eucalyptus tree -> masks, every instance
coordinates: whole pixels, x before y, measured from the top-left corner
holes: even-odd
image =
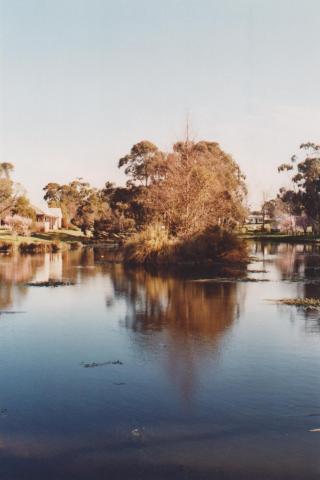
[[[292,171],[293,175],[291,179],[291,188],[282,188],[280,191],[280,198],[289,205],[294,212],[298,214],[305,214],[309,219],[315,233],[320,234],[320,145],[310,142],[300,144],[300,152],[291,157],[291,163],[287,163],[283,164],[278,167],[278,172],[288,171]]]

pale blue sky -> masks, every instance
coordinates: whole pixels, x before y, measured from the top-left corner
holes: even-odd
[[[184,133],[186,118],[189,113],[193,134],[199,139],[215,140],[239,162],[248,179],[251,203],[259,204],[262,189],[274,194],[282,180],[275,170],[278,164],[288,160],[302,141],[319,141],[320,109],[320,2],[315,0],[28,0],[0,0],[0,161],[12,161],[16,167],[15,178],[24,184],[33,200],[38,202],[42,196],[41,188],[49,181],[66,182],[80,175],[99,187],[107,180],[123,182],[123,177],[117,168],[117,160],[130,149],[132,144],[142,139],[149,139],[165,150]]]

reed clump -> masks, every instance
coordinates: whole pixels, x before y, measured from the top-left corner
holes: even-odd
[[[136,234],[127,241],[124,246],[124,261],[129,263],[144,264],[207,263],[236,263],[241,264],[247,261],[247,252],[245,244],[238,239],[234,234],[224,231],[216,227],[205,231],[191,237],[176,237],[170,234],[162,225],[155,224],[149,226],[143,231]]]
[[[313,308],[317,309],[320,308],[320,299],[312,298],[297,298],[293,299],[281,299],[276,302],[283,305],[285,305],[294,306],[308,308]]]
[[[170,236],[167,230],[158,224],[151,225],[141,232],[137,233],[126,242],[124,248],[124,260],[127,262],[139,264],[150,263],[166,263],[171,257],[171,259],[175,258],[175,253],[177,246],[177,240]]]

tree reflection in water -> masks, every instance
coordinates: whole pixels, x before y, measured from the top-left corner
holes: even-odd
[[[120,264],[112,267],[110,274],[114,287],[114,296],[125,298],[126,304],[126,315],[122,320],[126,328],[130,329],[139,334],[134,336],[134,341],[139,343],[140,348],[146,349],[154,354],[164,349],[165,365],[166,370],[172,381],[179,386],[185,399],[189,400],[195,387],[197,372],[204,360],[208,362],[219,353],[219,349],[226,334],[239,314],[239,286],[235,283],[221,284],[206,282],[197,282],[191,277],[172,276],[153,274],[142,269],[136,270],[124,269]],[[108,297],[107,306],[113,302]],[[158,331],[158,335],[153,334]]]
[[[282,243],[255,242],[254,247],[254,253],[261,256],[266,263],[270,260],[271,256],[275,256],[272,261],[280,276],[280,281],[288,281],[293,282],[296,287],[296,298],[313,298],[320,299],[320,245],[313,243],[298,244]],[[313,309],[307,309],[303,307],[284,307],[290,308],[292,313],[291,318],[292,322],[296,321],[296,310],[305,318],[304,329],[306,333],[313,334],[320,334],[320,312]]]
[[[19,254],[13,255],[0,254],[0,310],[8,308],[12,305],[14,300],[13,296],[15,291],[18,298],[23,297],[27,293],[25,288],[22,288],[24,284],[34,278],[36,271],[44,265],[44,255],[26,255],[24,256]]]
[[[17,301],[28,294],[28,288],[24,285],[31,281],[46,281],[50,279],[60,280],[67,279],[73,282],[83,282],[88,278],[94,277],[101,266],[96,270],[94,253],[93,249],[84,248],[77,251],[64,251],[56,253],[36,254],[0,254],[0,311],[9,308]]]

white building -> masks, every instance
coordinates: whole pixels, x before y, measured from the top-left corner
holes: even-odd
[[[35,207],[36,215],[36,220],[38,224],[40,230],[44,232],[48,232],[48,231],[61,229],[62,225],[62,212],[60,208],[52,208],[48,207],[44,210]]]

